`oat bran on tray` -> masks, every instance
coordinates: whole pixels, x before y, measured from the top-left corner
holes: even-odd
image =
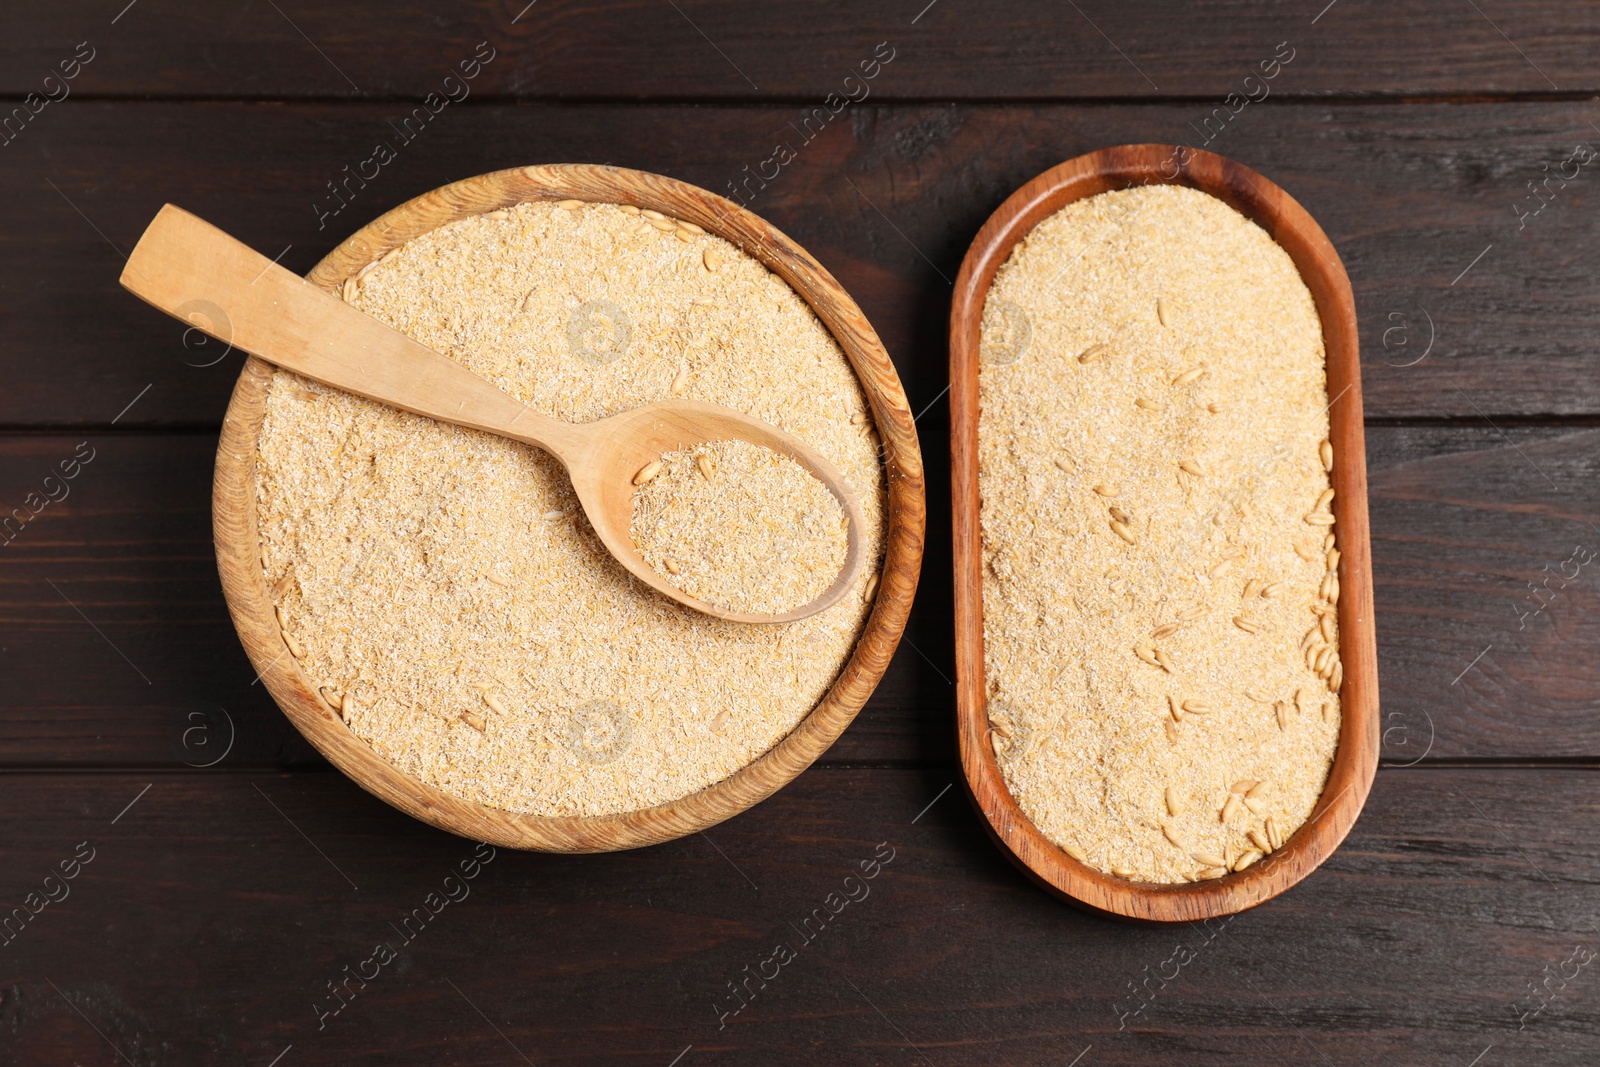
[[[843,352],[802,299],[758,261],[697,227],[625,206],[530,203],[454,222],[411,241],[344,286],[346,301],[462,364],[550,417],[583,423],[674,396],[722,404],[773,423],[811,444],[841,471],[863,509],[866,564],[852,592],[822,614],[781,626],[726,623],[673,603],[634,580],[596,540],[557,462],[536,449],[405,413],[276,371],[270,384],[258,455],[258,515],[266,573],[292,653],[354,733],[399,769],[456,796],[507,810],[544,816],[613,814],[673,801],[718,782],[768,751],[811,711],[848,658],[867,616],[883,549],[886,488],[865,397]]]
[[[979,438],[985,656],[991,740],[1007,786],[1040,832],[1077,859],[1120,877],[1162,883],[1207,879],[1244,869],[1278,846],[1308,819],[1328,776],[1340,730],[1336,568],[1327,390],[1321,329],[1313,300],[1288,255],[1265,232],[1221,201],[1193,189],[1160,185],[1109,192],[1074,202],[1035,226],[996,274],[982,317]]]

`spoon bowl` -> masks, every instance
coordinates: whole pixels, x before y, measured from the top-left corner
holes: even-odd
[[[840,473],[820,453],[778,427],[725,407],[686,400],[655,403],[588,424],[572,424],[544,416],[459,364],[326,293],[195,216],[169,203],[158,213],[134,249],[120,280],[124,287],[153,306],[225,342],[293,372],[341,390],[434,419],[492,433],[541,448],[562,462],[593,529],[611,554],[643,583],[679,603],[727,621],[755,624],[787,623],[811,616],[834,604],[851,587],[863,563],[863,522],[858,503]],[[786,613],[771,615],[735,611],[712,604],[669,584],[646,561],[631,537],[635,473],[665,452],[719,440],[741,440],[787,454],[823,483],[839,502],[848,520],[846,559],[837,577],[819,597]]]
[[[596,533],[609,550],[630,572],[663,594],[713,616],[742,623],[785,623],[804,618],[836,602],[852,585],[861,566],[863,519],[854,496],[845,488],[841,475],[818,452],[776,426],[717,405],[690,400],[649,404],[587,425],[591,451],[580,461],[567,463],[574,489]],[[713,440],[742,440],[789,456],[830,489],[848,519],[848,539],[845,563],[829,587],[809,603],[781,615],[760,615],[734,611],[706,602],[668,584],[643,557],[631,535],[633,477],[640,469],[663,454]]]

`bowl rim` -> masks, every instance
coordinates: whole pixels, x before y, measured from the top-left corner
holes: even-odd
[[[553,852],[615,851],[669,841],[722,822],[770,796],[813,763],[850,724],[881,678],[904,631],[920,573],[926,519],[925,480],[914,420],[895,367],[869,321],[839,283],[794,240],[741,206],[687,182],[643,171],[596,164],[547,164],[506,169],[456,181],[413,198],[366,224],[335,247],[306,277],[331,294],[378,258],[416,236],[458,219],[526,202],[574,200],[635,205],[695,224],[731,242],[779,276],[803,298],[844,351],[866,396],[882,443],[888,497],[883,558],[875,600],[849,657],[826,694],[787,735],[755,760],[710,786],[655,807],[603,816],[542,816],[518,814],[454,796],[405,773],[375,753],[324,702],[282,640],[262,565],[256,507],[256,454],[272,365],[249,356],[232,393],[219,440],[213,484],[213,531],[224,596],[243,645],[263,684],[292,723],[330,762],[359,786],[416,819],[464,837],[506,847]]]
[[[1310,214],[1284,190],[1256,172],[1222,156],[1183,146],[1134,143],[1085,153],[1045,171],[1017,189],[984,223],[963,260],[952,300],[950,335],[952,480],[958,735],[963,772],[970,796],[991,836],[1012,861],[1049,892],[1088,910],[1137,921],[1191,921],[1237,913],[1285,892],[1327,859],[1344,839],[1363,807],[1375,774],[1380,748],[1377,671],[1358,340],[1354,300],[1347,274],[1332,244]],[[1340,658],[1344,665],[1341,734],[1330,776],[1309,818],[1282,846],[1244,871],[1202,882],[1169,884],[1134,882],[1106,874],[1065,854],[1028,819],[1006,786],[989,739],[983,653],[982,554],[978,507],[978,347],[983,305],[996,272],[1033,226],[1068,203],[1108,190],[1150,184],[1180,184],[1216,196],[1262,227],[1288,253],[1313,296],[1323,329],[1330,409],[1339,569]]]

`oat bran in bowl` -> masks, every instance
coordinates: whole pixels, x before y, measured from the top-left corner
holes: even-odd
[[[814,617],[774,627],[727,623],[676,605],[634,580],[596,543],[556,462],[532,449],[369,403],[249,360],[233,395],[219,448],[214,503],[219,563],[231,612],[253,663],[290,720],[341,770],[387,802],[446,830],[512,847],[591,852],[666,841],[723,820],[771,794],[816,759],[848,724],[881,676],[905,623],[920,562],[924,508],[919,450],[902,388],[877,337],[840,286],[797,245],[759,218],[701,189],[663,177],[609,167],[567,164],[503,171],[449,185],[396,208],[343,242],[309,274],[313,283],[466,366],[545,414],[578,423],[674,396],[726,405],[779,425],[823,453],[847,478],[864,514],[868,562],[850,595]]]
[[[963,266],[952,314],[952,469],[954,475],[959,726],[964,773],[992,835],[1027,874],[1078,905],[1140,920],[1187,920],[1249,908],[1295,884],[1335,849],[1361,809],[1377,762],[1377,698],[1354,303],[1335,250],[1301,207],[1264,178],[1216,155],[1165,146],[1126,146],[1079,157],[1024,185],[985,224]]]

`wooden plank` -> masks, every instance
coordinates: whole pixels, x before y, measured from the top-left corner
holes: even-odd
[[[1432,757],[1471,757],[1492,753],[1570,757],[1598,751],[1588,726],[1599,703],[1593,650],[1600,647],[1600,499],[1596,493],[1596,455],[1600,432],[1487,428],[1472,431],[1393,428],[1368,433],[1373,462],[1370,477],[1374,523],[1374,566],[1386,757],[1396,763]]]
[[[0,541],[0,672],[7,679],[0,708],[0,758],[6,765],[207,764],[218,762],[324,764],[290,726],[254,677],[222,600],[211,539],[210,483],[215,441],[210,435],[157,436],[100,433],[91,437],[52,435],[0,438],[0,498],[5,509]],[[37,511],[19,530],[18,519]]]
[[[807,144],[796,132],[796,108],[618,107],[478,107],[447,110],[406,143],[393,133],[399,105],[83,104],[46,112],[1,168],[0,287],[14,296],[0,310],[0,335],[7,338],[9,387],[0,394],[0,426],[105,425],[150,386],[117,425],[217,424],[239,364],[217,346],[147,309],[116,286],[122,257],[164,200],[178,202],[301,272],[359,224],[405,199],[466,175],[534,161],[592,160],[669,173],[726,194],[737,179],[749,204],[806,246],[857,297],[897,361],[914,405],[933,403],[944,387],[948,280],[982,221],[1017,185],[1057,162],[1099,146],[1137,140],[1195,140],[1196,105],[1011,108],[862,108],[845,114]],[[1600,409],[1593,330],[1600,306],[1583,251],[1600,238],[1587,169],[1521,228],[1512,206],[1532,196],[1525,184],[1559,168],[1577,140],[1599,141],[1578,103],[1468,106],[1263,106],[1243,112],[1210,146],[1269,175],[1306,205],[1335,241],[1353,277],[1361,324],[1368,415],[1381,418],[1596,414]],[[328,190],[386,139],[400,145],[397,158],[342,202]],[[797,142],[798,156],[762,189],[754,174],[779,139]]]
[[[1590,769],[1384,770],[1349,841],[1300,887],[1256,910],[1210,926],[1134,927],[1087,915],[1050,899],[1004,862],[948,775],[904,770],[817,770],[761,806],[704,835],[625,854],[558,857],[500,851],[473,868],[474,845],[408,821],[334,774],[0,775],[0,802],[11,816],[0,898],[9,910],[39,891],[31,920],[15,920],[3,949],[7,1049],[18,1063],[241,1062],[257,1064],[586,1063],[694,1064],[714,1056],[782,1063],[816,1062],[1081,1064],[1396,1063],[1467,1064],[1493,1045],[1491,1063],[1588,1064],[1600,1029],[1589,888],[1600,876],[1600,810]],[[739,1005],[731,986],[763,971]],[[77,877],[45,881],[64,861]]]
[[[1600,556],[1585,564],[1577,547],[1600,551],[1599,430],[1418,428],[1369,427],[1370,494],[1385,759],[1393,763],[1423,758],[1600,758],[1594,649],[1600,646]],[[13,766],[206,763],[234,736],[226,765],[321,763],[254,680],[222,601],[211,546],[209,491],[214,441],[207,435],[92,434],[93,458],[53,503],[0,550],[0,761]],[[949,523],[932,520],[925,569],[906,639],[866,709],[824,758],[832,762],[947,765],[954,761]],[[42,435],[0,437],[0,505],[19,508],[85,437]],[[948,476],[942,455],[929,461],[931,515],[948,515]]]
[[[443,81],[486,40],[495,58],[467,86],[477,94],[556,97],[812,98],[863,90],[844,81],[886,41],[896,57],[866,88],[885,97],[937,99],[1222,96],[1264,90],[1243,80],[1276,54],[1294,57],[1265,87],[1276,93],[1446,93],[1591,92],[1600,86],[1596,22],[1587,7],[1548,0],[1512,6],[1502,1],[1459,8],[1421,2],[1264,5],[1235,0],[1198,7],[1171,1],[1155,5],[909,2],[890,5],[826,5],[788,0],[759,4],[706,0],[676,5],[620,0],[599,9],[570,0],[502,4],[473,0],[442,11],[417,3],[321,5],[301,1],[226,8],[201,3],[96,5],[80,1],[19,11],[0,51],[0,92],[62,92],[42,81],[87,38],[94,58],[68,85],[80,93],[203,97],[410,96],[455,91]]]

